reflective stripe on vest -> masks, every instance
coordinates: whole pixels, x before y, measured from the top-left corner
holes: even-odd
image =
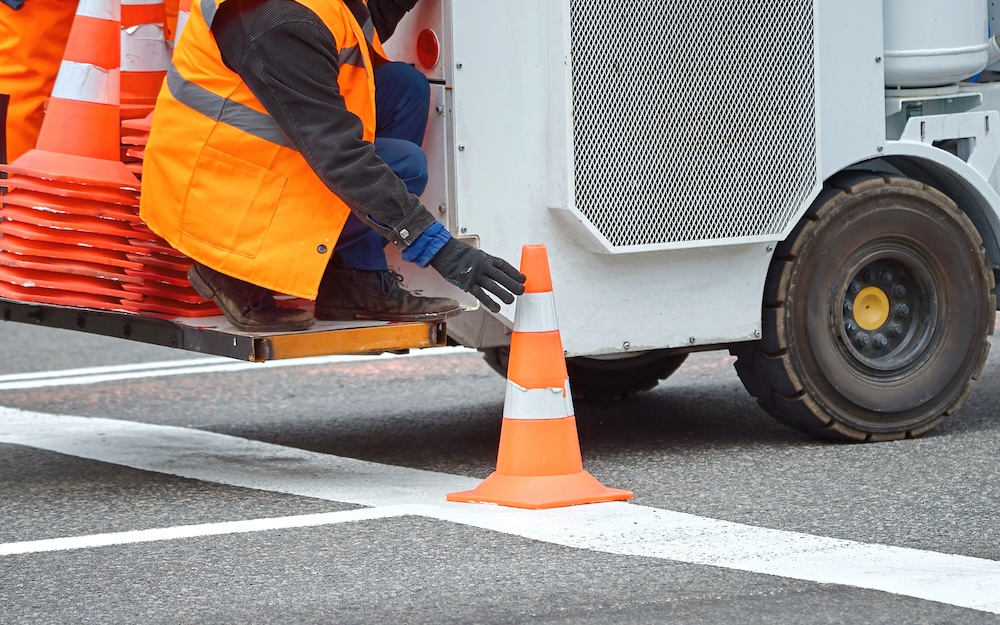
[[[352,46],[352,47],[341,49],[338,60],[341,65],[348,65],[365,68],[367,74],[367,69],[364,63],[363,55],[360,46]]]
[[[172,63],[167,74],[167,85],[172,96],[178,101],[210,118],[234,127],[251,135],[275,144],[294,149],[286,136],[269,115],[233,101],[221,97],[188,80],[181,75]],[[349,65],[363,68],[368,71],[360,45],[344,48],[340,51],[338,61],[342,65]],[[210,29],[218,10],[217,0],[201,0],[200,5],[202,16]],[[370,16],[362,28],[369,44],[373,46],[374,26]]]
[[[374,35],[375,29],[372,21],[370,15],[364,24],[361,25],[367,41],[370,46],[374,47]]]
[[[260,139],[285,147],[293,149],[287,137],[270,116],[238,102],[221,97],[181,76],[172,63],[167,73],[166,83],[171,95],[179,102],[209,118],[236,128]]]
[[[208,26],[211,27],[215,17],[218,7],[215,0],[202,0],[200,4],[201,8],[201,12]]]

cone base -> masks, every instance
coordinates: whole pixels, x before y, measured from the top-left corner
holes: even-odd
[[[119,189],[138,190],[141,186],[139,181],[133,173],[127,169],[123,163],[117,160],[107,160],[34,149],[27,152],[8,165],[0,165],[0,170],[15,175],[20,175],[47,180]]]
[[[587,471],[583,470],[573,474],[549,476],[518,476],[506,475],[495,472],[473,490],[450,493],[446,497],[448,501],[467,503],[491,503],[511,507],[531,509],[544,509],[594,503],[629,500],[634,497],[633,492],[605,487]]]

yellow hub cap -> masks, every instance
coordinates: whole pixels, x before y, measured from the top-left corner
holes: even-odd
[[[888,319],[890,308],[888,297],[882,289],[873,286],[869,286],[860,291],[856,297],[853,306],[854,317],[859,327],[867,331],[875,330],[881,327]]]

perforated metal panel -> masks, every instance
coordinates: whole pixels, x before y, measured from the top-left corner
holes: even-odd
[[[718,4],[673,0],[622,3],[603,0],[571,0],[573,101],[576,208],[615,247],[670,247],[685,242],[777,235],[817,184],[813,0],[760,0]]]

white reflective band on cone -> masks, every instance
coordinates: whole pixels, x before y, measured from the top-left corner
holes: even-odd
[[[171,60],[169,49],[166,45],[163,29],[159,24],[142,24],[121,30],[121,70],[127,72],[148,72],[165,71],[169,68]]]
[[[554,298],[553,293],[549,291],[540,293],[526,293],[518,297],[515,314],[514,331],[523,332],[545,332],[558,330]]]
[[[504,405],[503,418],[510,419],[528,419],[532,420],[564,418],[574,416],[574,412],[568,379],[564,388],[558,388],[526,389],[508,380]]]
[[[174,39],[175,46],[179,39],[190,17],[190,12],[180,11],[177,17],[176,31]]]
[[[74,100],[103,104],[108,104],[117,106],[120,102],[120,74],[118,69],[108,70],[89,64],[63,60],[51,95],[55,98]]]
[[[159,4],[163,3],[163,0],[121,0],[121,4],[130,6],[143,5],[152,5]]]
[[[114,21],[120,21],[121,17],[120,9],[121,5],[121,0],[80,0],[76,15],[81,16]]]

